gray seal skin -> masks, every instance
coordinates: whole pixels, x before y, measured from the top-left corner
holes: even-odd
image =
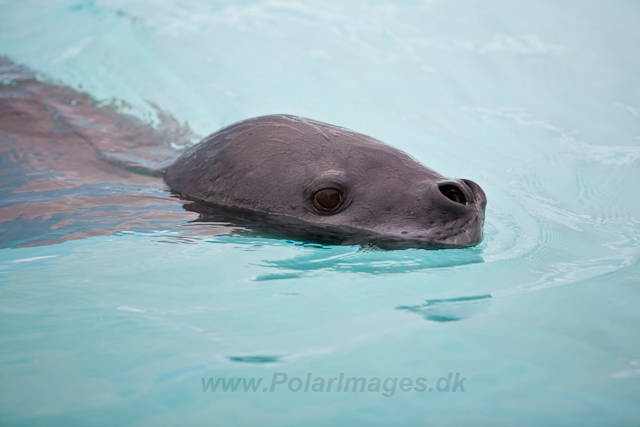
[[[325,243],[374,245],[386,249],[413,247],[433,249],[466,247],[478,244],[482,240],[486,197],[479,185],[467,179],[450,179],[423,165],[405,153],[368,136],[343,128],[299,117],[286,115],[271,115],[241,121],[219,130],[188,150],[167,169],[164,178],[171,190],[194,203],[188,209],[215,217],[217,212],[225,212],[227,218],[249,218],[250,222],[279,228],[278,236],[299,238]]]

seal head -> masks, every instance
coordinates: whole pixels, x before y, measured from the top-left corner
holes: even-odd
[[[467,179],[449,179],[421,164],[405,153],[368,136],[343,128],[295,116],[273,115],[244,120],[221,129],[187,151],[168,168],[164,180],[173,191],[194,202],[189,208],[209,216],[224,211],[228,217],[251,218],[255,222],[280,228],[278,235],[304,238],[322,243],[369,244],[387,248],[417,247],[424,248],[455,248],[475,245],[482,240],[486,197],[479,185]]]

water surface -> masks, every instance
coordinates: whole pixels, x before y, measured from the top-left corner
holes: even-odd
[[[635,425],[640,415],[640,264],[640,55],[640,7],[636,2],[384,1],[162,1],[4,1],[0,6],[0,54],[39,73],[39,80],[72,88],[162,129],[163,110],[199,136],[235,121],[263,114],[295,114],[350,128],[390,143],[447,176],[470,178],[481,185],[488,197],[484,243],[472,249],[376,251],[347,246],[320,247],[299,242],[196,231],[178,204],[150,203],[134,206],[121,202],[127,193],[137,201],[166,199],[169,191],[157,181],[96,182],[77,191],[24,186],[24,181],[3,181],[1,208],[62,199],[68,220],[34,212],[0,210],[4,247],[0,252],[0,419],[3,425],[402,425]],[[298,377],[426,378],[433,391],[295,392],[284,385],[271,392],[203,392],[202,378],[263,378],[267,385],[275,373]],[[80,197],[113,196],[90,223]],[[466,378],[463,391],[437,392],[435,382],[451,373]],[[164,222],[156,224],[140,219],[151,207],[168,212]],[[127,215],[136,223],[113,228]],[[5,173],[16,161],[3,158]]]

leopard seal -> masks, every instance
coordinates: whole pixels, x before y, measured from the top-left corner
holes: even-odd
[[[371,137],[340,127],[292,115],[270,115],[239,121],[210,135],[181,155],[165,172],[164,181],[174,193],[192,202],[189,208],[206,216],[241,219],[250,223],[249,228],[261,227],[278,231],[277,235],[321,243],[374,245],[383,248],[461,248],[475,245],[482,241],[486,196],[479,185],[468,179],[450,179],[423,165],[407,154]]]

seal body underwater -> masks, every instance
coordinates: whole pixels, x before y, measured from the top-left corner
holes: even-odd
[[[368,136],[343,128],[295,116],[271,115],[241,121],[219,130],[188,150],[167,168],[164,179],[172,191],[193,202],[191,209],[206,215],[224,212],[231,217],[258,218],[257,222],[280,228],[280,235],[323,243],[358,244],[392,248],[416,247],[429,249],[466,247],[478,244],[482,240],[486,197],[480,186],[468,179],[449,179],[420,163],[405,153]]]

